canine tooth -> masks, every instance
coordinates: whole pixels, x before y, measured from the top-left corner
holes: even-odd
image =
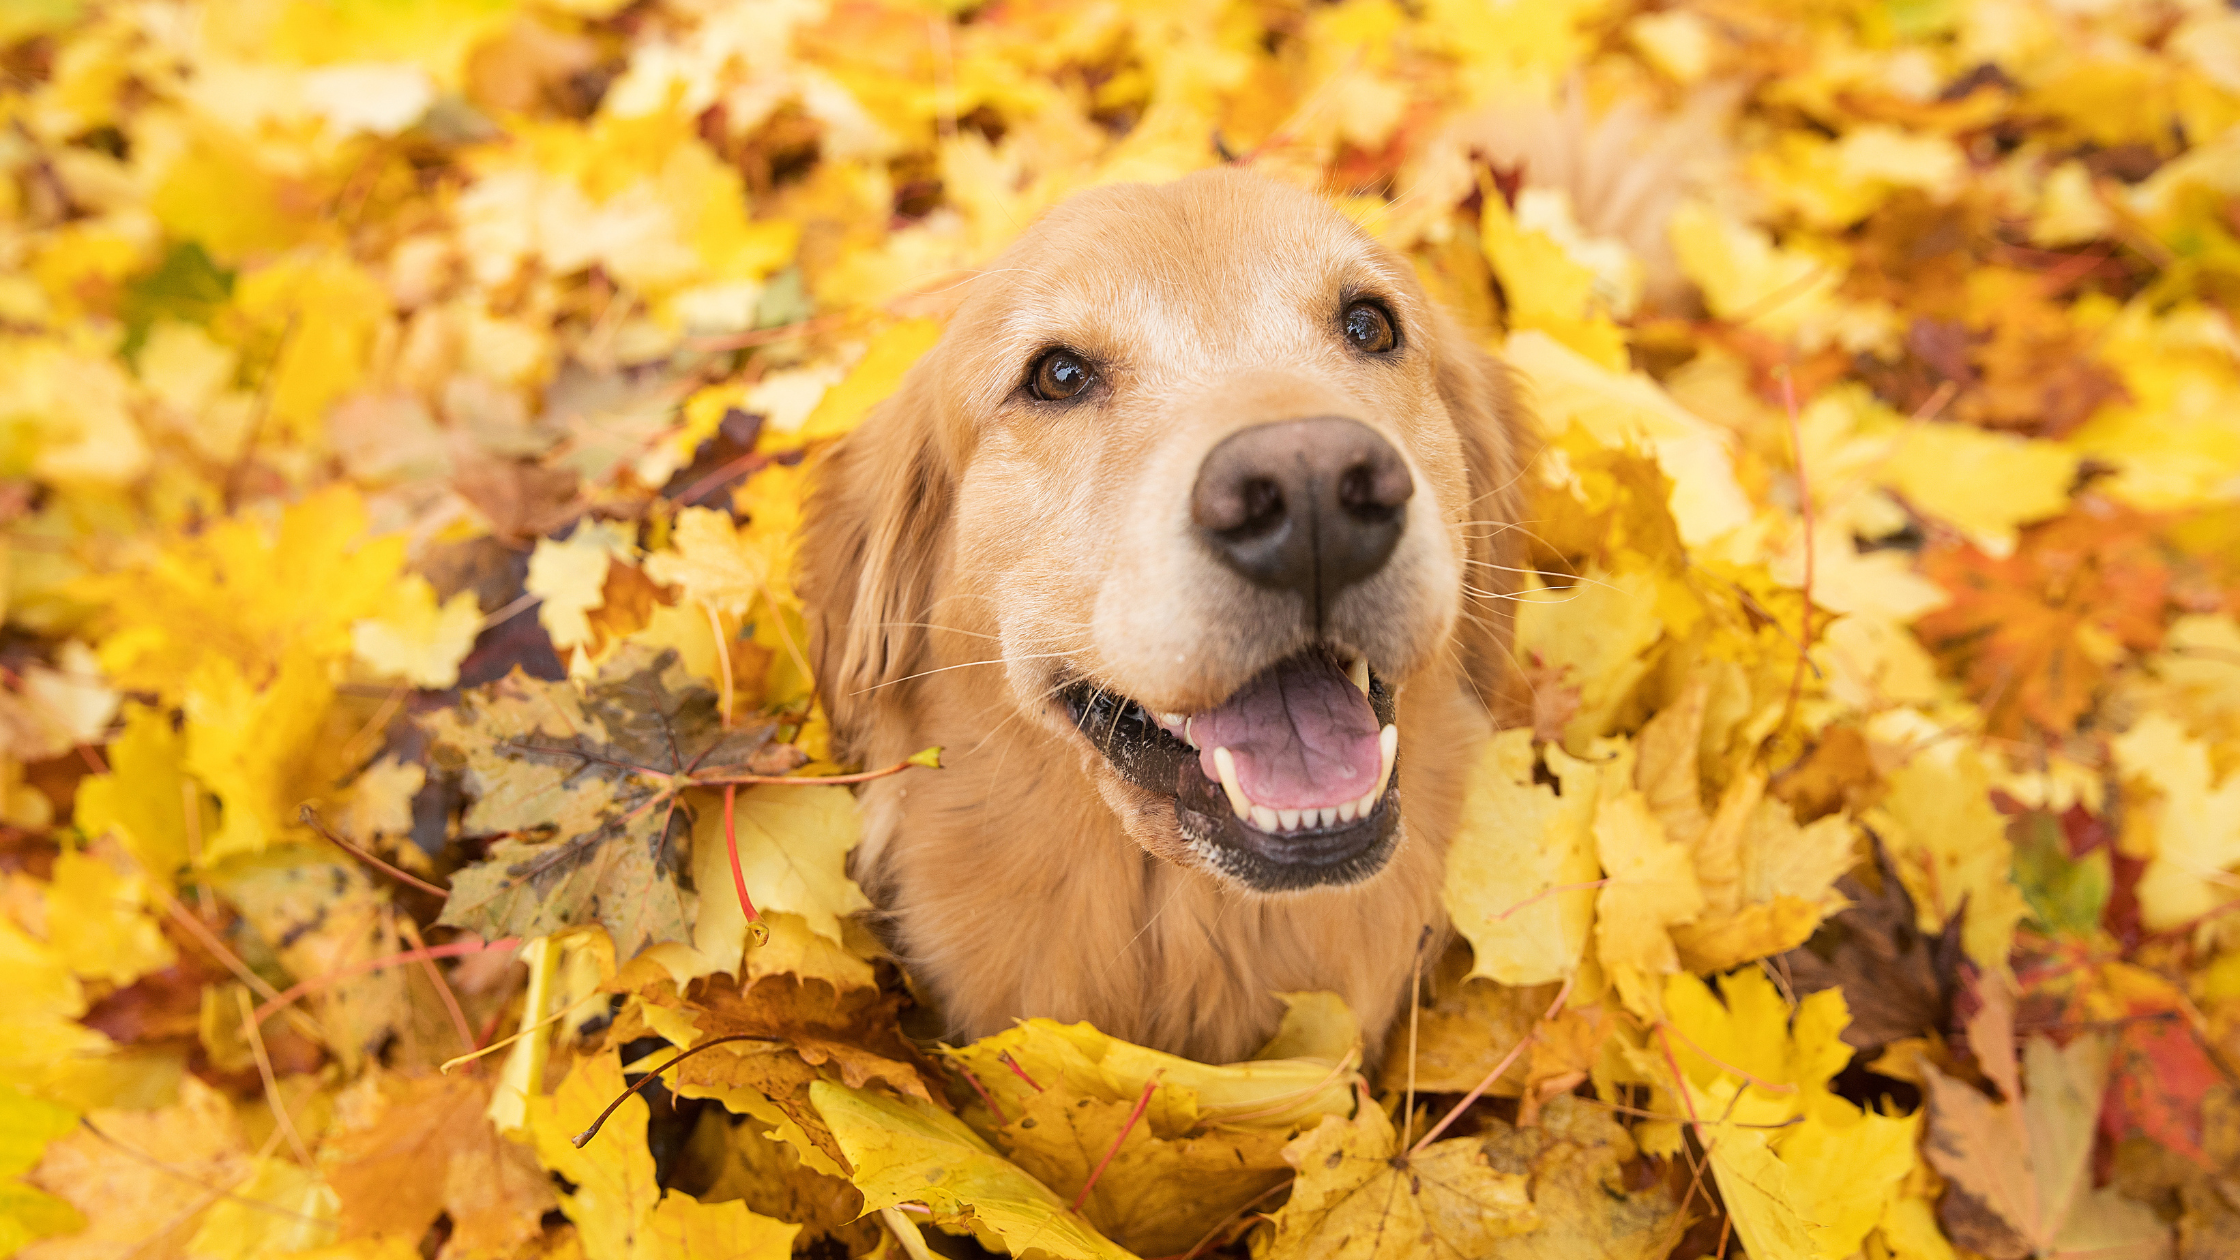
[[[1370,687],[1369,670],[1365,656],[1356,656],[1348,670],[1349,679],[1364,695],[1368,694]]]
[[[1226,747],[1216,747],[1213,755],[1222,786],[1234,811],[1240,819],[1249,819],[1253,813],[1253,804],[1242,788],[1233,756]]]
[[[1279,830],[1279,822],[1277,814],[1268,807],[1254,805],[1250,812],[1252,824],[1263,832],[1273,833]]]
[[[1294,809],[1277,810],[1277,815],[1280,826],[1287,831],[1298,829],[1300,823],[1301,811]]]
[[[1353,821],[1357,815],[1358,809],[1358,801],[1345,801],[1335,808],[1336,821],[1343,823]]]
[[[1395,764],[1398,734],[1396,724],[1386,724],[1379,734],[1380,756],[1380,770],[1372,796],[1381,797],[1387,786]]]

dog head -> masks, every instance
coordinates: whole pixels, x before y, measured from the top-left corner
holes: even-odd
[[[1383,868],[1401,834],[1395,698],[1423,676],[1495,679],[1507,657],[1500,582],[1515,456],[1507,378],[1427,297],[1407,264],[1313,196],[1244,172],[1216,169],[1164,186],[1102,187],[1061,204],[976,280],[940,342],[885,405],[823,458],[809,507],[802,566],[821,692],[843,746],[860,753],[875,727],[911,721],[910,688],[933,671],[968,670],[1009,715],[1073,745],[1132,838],[1150,852],[1260,893],[1360,882]]]

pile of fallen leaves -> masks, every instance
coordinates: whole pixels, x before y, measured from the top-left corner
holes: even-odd
[[[2240,16],[2211,0],[1204,0],[19,0],[0,8],[0,552],[0,1250],[33,1257],[919,1257],[992,1251],[1065,1257],[2232,1257],[2240,1244]],[[1258,1061],[1201,1066],[1050,1020],[947,1046],[863,921],[850,776],[941,770],[832,765],[788,574],[804,477],[935,338],[961,282],[1045,206],[1092,182],[1164,179],[1227,160],[1316,188],[1398,252],[1518,371],[1540,418],[1515,654],[1537,704],[1478,766],[1445,895],[1459,934],[1381,1056],[1329,995],[1302,994]]]

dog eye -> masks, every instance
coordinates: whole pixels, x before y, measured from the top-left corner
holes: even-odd
[[[1093,381],[1093,373],[1085,360],[1070,351],[1053,350],[1046,353],[1036,362],[1030,377],[1029,388],[1033,396],[1044,401],[1063,401],[1079,395]]]
[[[1344,335],[1353,346],[1367,353],[1385,353],[1397,345],[1397,335],[1390,316],[1380,304],[1367,301],[1357,301],[1345,308],[1341,321]]]

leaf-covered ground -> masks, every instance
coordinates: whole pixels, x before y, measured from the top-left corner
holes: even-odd
[[[987,1249],[1063,1257],[2232,1257],[2240,1242],[2240,21],[2212,0],[1423,0],[912,3],[904,0],[13,0],[0,19],[0,516],[6,523],[0,729],[0,1251],[32,1257],[919,1257]],[[1540,418],[1516,652],[1537,706],[1485,752],[1446,893],[1460,937],[1381,1060],[1327,995],[1300,995],[1262,1062],[1201,1066],[1046,1021],[944,1047],[862,921],[849,787],[761,781],[888,771],[830,763],[788,575],[803,479],[937,335],[960,281],[1055,199],[1095,181],[1166,178],[1227,160],[1313,187],[1398,251],[1520,372]]]

